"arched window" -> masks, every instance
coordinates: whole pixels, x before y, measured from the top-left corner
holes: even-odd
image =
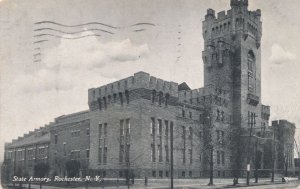
[[[255,92],[256,88],[256,86],[255,79],[256,81],[255,72],[255,56],[253,52],[254,51],[249,51],[248,55],[247,56],[248,73],[248,91],[251,92]]]

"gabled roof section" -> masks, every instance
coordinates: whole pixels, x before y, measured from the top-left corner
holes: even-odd
[[[178,86],[178,91],[185,91],[183,90],[188,91],[192,89],[184,82],[179,85]]]

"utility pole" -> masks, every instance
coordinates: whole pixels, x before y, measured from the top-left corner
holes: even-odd
[[[171,155],[170,153],[171,158],[170,156],[171,160],[171,176],[170,174],[171,178],[171,189],[174,189],[173,176],[174,172],[173,174],[173,167],[174,163],[173,158],[173,122],[171,122],[170,127],[170,147],[171,147],[170,151]]]
[[[272,161],[272,169],[271,182],[274,182],[274,178],[275,166],[275,125],[273,128],[273,146]]]
[[[258,140],[256,137],[255,151],[255,183],[258,183],[258,149],[257,151],[258,145]]]
[[[255,118],[256,117],[252,112],[251,115],[250,123],[249,120],[248,118],[248,125],[250,124],[250,130],[248,143],[247,158],[247,185],[249,185],[250,175],[250,159],[251,161],[250,155],[249,153],[250,149],[252,134],[253,125],[257,124],[256,123]],[[248,117],[249,117],[250,113],[249,111],[248,113]]]

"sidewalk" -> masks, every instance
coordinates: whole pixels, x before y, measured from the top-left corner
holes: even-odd
[[[214,186],[207,186],[209,179],[175,179],[174,182],[174,189],[209,189],[232,188],[242,188],[247,187],[246,183],[246,179],[239,179],[239,184],[236,186],[232,186],[233,182],[232,179],[214,179]],[[166,179],[150,179],[147,186],[144,185],[144,179],[137,179],[135,184],[130,186],[130,189],[170,189],[170,181]],[[250,187],[261,186],[283,185],[288,184],[286,183],[282,183],[278,178],[274,183],[270,182],[270,179],[259,179],[258,183],[254,183],[254,179],[250,179]],[[104,186],[98,185],[100,186],[90,186],[87,188],[94,189],[127,189],[127,186]],[[43,185],[42,189],[53,189],[72,188],[76,187],[62,187],[48,186]],[[31,189],[40,189],[39,185],[35,185],[31,184]],[[288,182],[289,183],[300,183],[297,179],[292,181]],[[85,189],[84,185],[76,188],[77,189]],[[24,189],[28,188],[28,184],[23,184]],[[8,187],[11,188],[13,187]]]

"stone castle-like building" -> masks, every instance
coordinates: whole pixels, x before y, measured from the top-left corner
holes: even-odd
[[[214,176],[219,177],[231,177],[236,169],[242,174],[246,168],[246,164],[250,162],[252,170],[256,168],[262,172],[273,169],[272,159],[275,159],[275,170],[287,170],[291,175],[295,171],[293,157],[295,125],[285,120],[275,121],[269,126],[270,107],[262,104],[261,93],[261,41],[262,33],[261,10],[248,11],[248,0],[231,0],[231,8],[228,12],[222,11],[216,15],[214,10],[208,9],[203,22],[203,35],[205,47],[202,53],[204,65],[204,88],[191,90],[186,83],[179,84],[156,78],[144,72],[139,72],[130,77],[96,88],[88,89],[88,100],[89,110],[67,115],[60,116],[46,126],[29,133],[5,145],[5,170],[8,179],[19,171],[27,175],[33,175],[34,165],[39,162],[47,162],[50,167],[49,175],[67,175],[65,166],[67,161],[76,160],[80,162],[80,175],[97,174],[106,177],[123,177],[129,172],[137,177],[151,177],[164,178],[170,176],[170,169],[171,149],[174,154],[174,176],[180,178],[200,177],[209,175],[209,162],[213,160]],[[173,149],[171,142],[172,129],[173,131]]]

